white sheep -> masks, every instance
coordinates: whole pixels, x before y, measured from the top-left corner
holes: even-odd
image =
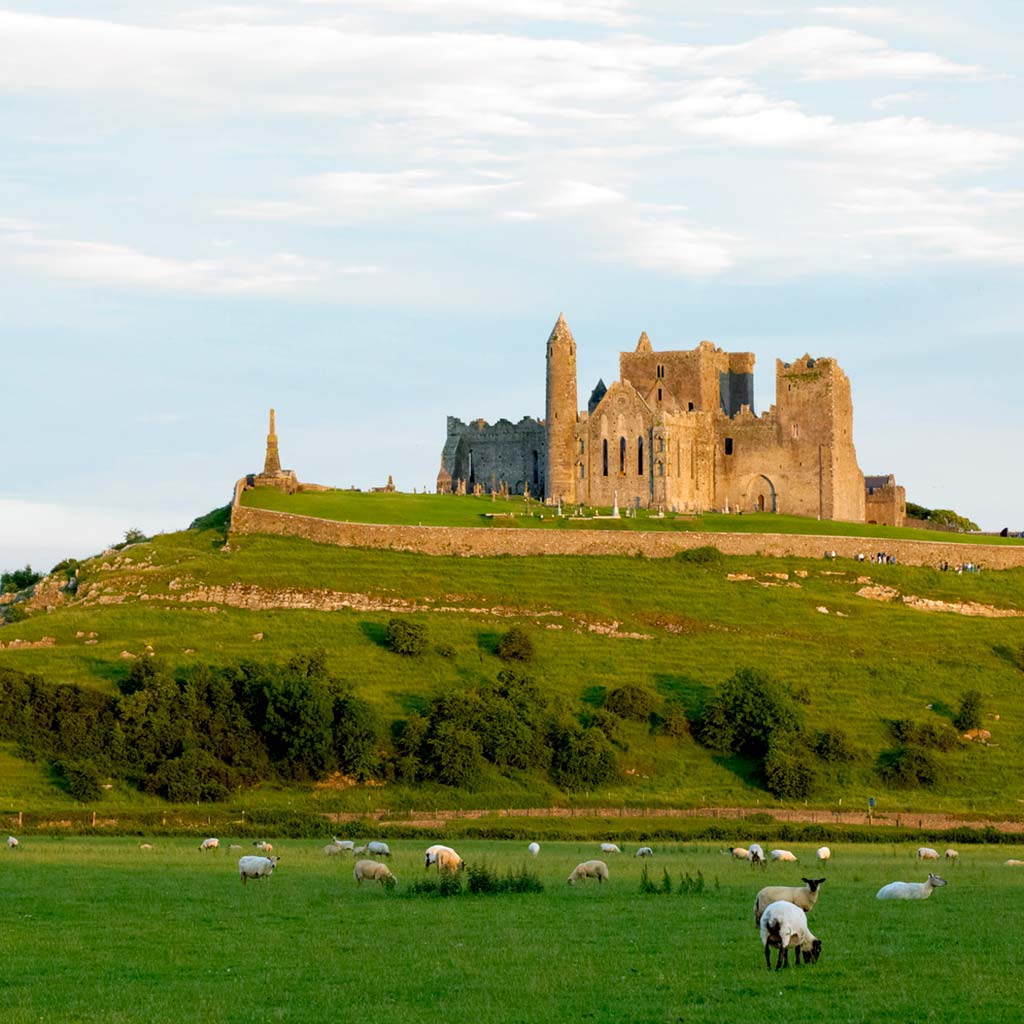
[[[916,852],[916,858],[919,860],[939,860],[939,853],[934,849],[925,847],[919,847]]]
[[[814,963],[820,958],[822,943],[808,928],[806,914],[801,908],[787,901],[781,900],[771,903],[766,907],[760,923],[760,935],[765,957],[767,969],[771,970],[771,947],[776,947],[779,951],[775,967],[776,971],[783,967],[788,967],[788,949],[793,946],[796,950],[796,962],[799,967],[802,958],[805,963]]]
[[[947,861],[958,862],[959,854],[957,850],[950,848],[945,850],[944,856]]]
[[[242,851],[242,846],[239,844],[230,844],[228,848],[230,852],[238,851]]]
[[[210,837],[203,840],[199,846],[199,850],[204,852],[209,850],[213,850],[219,848],[219,839],[214,837]]]
[[[538,856],[540,851],[540,847],[538,843],[534,841],[529,844],[527,848],[529,853],[534,857]]]
[[[743,847],[733,847],[722,851],[734,859],[749,860],[749,850]]]
[[[568,884],[574,884],[578,881],[585,878],[597,878],[600,885],[609,878],[608,868],[604,862],[600,860],[590,860],[579,864],[574,869],[567,880]]]
[[[370,841],[367,846],[368,852],[375,855],[391,856],[391,852],[388,843],[381,841]]]
[[[617,844],[609,842],[605,842],[600,845],[601,852],[608,854],[614,853],[616,854],[621,853],[621,850]]]
[[[1004,866],[1017,867],[1024,866],[1024,860],[1016,859],[1009,859],[1004,862]]]
[[[820,863],[830,860],[831,856],[831,850],[826,846],[822,846],[816,852],[816,857]]]
[[[934,888],[944,886],[948,883],[939,876],[930,873],[926,882],[920,883],[910,883],[899,881],[890,883],[882,887],[878,892],[876,898],[880,900],[901,900],[924,899],[929,898]]]
[[[360,845],[358,846],[354,846],[351,850],[351,852],[354,856],[359,854],[363,854],[367,852],[367,845]]]
[[[141,843],[138,847],[140,851],[152,851],[154,848],[153,844],[147,843]]]
[[[7,847],[12,850],[17,848],[21,845],[18,839],[12,835],[8,835],[6,842]]]
[[[240,857],[238,865],[241,881],[244,886],[249,878],[258,879],[270,877],[280,858],[276,856],[267,857],[254,855]]]
[[[332,835],[332,842],[341,850],[348,851],[352,851],[355,845],[353,841],[349,840],[342,840]]]
[[[642,847],[638,848],[633,857],[641,858],[645,858],[653,856],[653,849],[647,845]]]
[[[253,844],[260,852],[268,853],[273,851],[273,847],[271,843],[262,840],[260,841],[254,841]]]
[[[787,850],[780,849],[776,849],[771,851],[769,856],[772,861],[789,862],[796,862],[797,858],[793,853]]]
[[[437,844],[428,848],[426,852],[425,869],[433,865],[437,866],[438,871],[445,870],[453,872],[464,866],[462,858],[452,849],[443,845]]]
[[[805,913],[810,911],[817,903],[819,886],[825,882],[825,878],[815,879],[802,878],[805,886],[801,887],[791,886],[769,886],[760,890],[755,899],[755,926],[759,925],[765,909],[772,903],[782,901],[791,903],[801,908]]]
[[[331,842],[333,843],[327,844],[323,847],[323,853],[328,856],[335,856],[341,853],[343,849],[339,844]]]
[[[359,860],[354,864],[353,877],[360,886],[364,880],[378,881],[384,886],[393,885],[397,881],[387,865],[373,860]]]
[[[766,858],[762,847],[756,843],[751,843],[748,849],[748,856],[751,863],[752,867],[760,866],[764,867],[766,864]]]

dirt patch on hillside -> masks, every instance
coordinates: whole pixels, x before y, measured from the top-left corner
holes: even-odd
[[[877,585],[863,587],[857,591],[857,596],[886,603],[900,602],[904,606],[917,610],[933,612],[945,612],[974,617],[1000,618],[1013,617],[1024,617],[1024,611],[1013,609],[1005,609],[974,602],[948,602],[936,599],[929,599],[911,595],[902,595],[894,588]]]

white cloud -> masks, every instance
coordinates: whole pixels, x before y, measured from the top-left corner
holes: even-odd
[[[896,106],[921,102],[926,98],[926,94],[922,92],[901,92],[897,93],[888,94],[877,97],[870,102],[873,109],[880,110],[884,110],[892,106]]]
[[[892,21],[899,20],[902,16],[894,8],[871,6],[820,6],[813,9],[815,13],[829,15],[856,21]]]
[[[460,18],[477,15],[545,21],[572,22],[610,26],[623,26],[634,19],[625,0],[502,0],[500,7],[496,7],[493,0],[374,0],[373,6],[377,12],[393,12],[410,15],[449,16]],[[306,5],[312,7],[340,9],[365,9],[365,0],[300,0]]]
[[[544,202],[545,206],[558,209],[574,209],[622,202],[626,198],[622,193],[610,188],[581,181],[563,180],[558,182],[554,190]]]
[[[635,217],[626,220],[620,227],[621,236],[616,247],[606,251],[604,259],[630,263],[649,270],[677,276],[708,277],[722,273],[735,265],[740,238],[723,232],[699,228],[679,221]]]

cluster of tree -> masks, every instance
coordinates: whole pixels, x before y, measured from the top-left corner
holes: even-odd
[[[83,800],[97,797],[101,778],[118,778],[174,801],[222,800],[236,786],[274,777],[289,780],[316,779],[337,770],[363,780],[376,775],[380,767],[380,725],[368,705],[354,696],[346,684],[328,675],[323,654],[296,657],[284,665],[247,663],[223,669],[201,667],[185,675],[176,675],[155,658],[134,661],[119,696],[46,682],[37,676],[0,669],[0,738],[15,741],[23,755],[52,762],[70,792]]]
[[[930,509],[912,502],[906,502],[906,514],[908,518],[914,519],[956,532],[978,532],[980,528],[977,524],[952,510]]]
[[[33,571],[30,565],[26,564],[25,569],[13,570],[0,574],[0,593],[8,593],[17,592],[35,584],[42,578],[41,574]]]

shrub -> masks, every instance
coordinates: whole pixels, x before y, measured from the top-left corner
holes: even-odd
[[[789,734],[798,733],[801,725],[798,711],[789,695],[779,684],[757,669],[744,668],[735,673],[706,704],[698,726],[697,737],[703,745],[723,753],[736,753],[759,759],[765,757],[773,734],[777,731]]]
[[[982,724],[982,694],[976,690],[969,690],[960,697],[960,708],[953,720],[953,724],[958,731],[962,733],[972,729],[980,728]]]
[[[723,553],[713,546],[707,545],[677,552],[673,557],[676,561],[708,568],[713,568],[721,565],[724,560]]]
[[[450,722],[441,723],[428,744],[434,776],[442,784],[464,788],[473,788],[479,781],[483,766],[482,746],[479,736]]]
[[[9,624],[21,622],[28,618],[28,613],[23,603],[15,603],[4,606],[0,606],[5,622]]]
[[[807,797],[813,792],[817,781],[816,774],[810,759],[808,748],[794,735],[776,734],[769,746],[763,765],[766,788],[775,796],[782,799],[791,799]]]
[[[657,698],[651,691],[639,686],[626,684],[609,692],[605,697],[603,707],[608,711],[623,718],[636,721],[647,721],[657,705]]]
[[[503,635],[496,648],[496,653],[498,657],[505,661],[530,662],[533,658],[535,653],[533,643],[528,633],[518,626],[513,628]]]
[[[419,656],[426,652],[428,645],[428,631],[425,624],[402,618],[392,618],[387,624],[385,632],[385,643],[388,649],[395,653],[407,656]]]
[[[662,723],[661,730],[666,735],[679,739],[690,735],[690,723],[683,708],[675,705],[668,710]]]
[[[591,727],[584,731],[568,728],[560,730],[555,738],[552,766],[552,776],[557,784],[567,790],[586,790],[595,788],[618,778],[619,770],[617,759],[609,740],[599,728]]]
[[[33,571],[27,563],[23,570],[14,570],[0,574],[0,593],[6,593],[17,592],[35,584],[42,578],[41,574]]]
[[[942,776],[941,766],[933,754],[922,748],[914,746],[904,746],[894,750],[885,752],[880,756],[877,770],[883,781],[895,788],[912,788],[934,785]]]
[[[80,802],[90,802],[98,800],[102,797],[103,791],[100,774],[96,767],[90,762],[75,763],[69,762],[58,762],[54,767],[63,778],[69,793],[74,799]]]
[[[846,763],[855,759],[855,753],[845,732],[837,728],[829,728],[817,733],[814,740],[814,749],[819,759],[827,763]]]
[[[931,723],[917,723],[909,719],[887,720],[886,724],[893,739],[902,746],[909,746],[947,751],[955,746],[958,738],[956,732],[948,725],[938,725]]]

